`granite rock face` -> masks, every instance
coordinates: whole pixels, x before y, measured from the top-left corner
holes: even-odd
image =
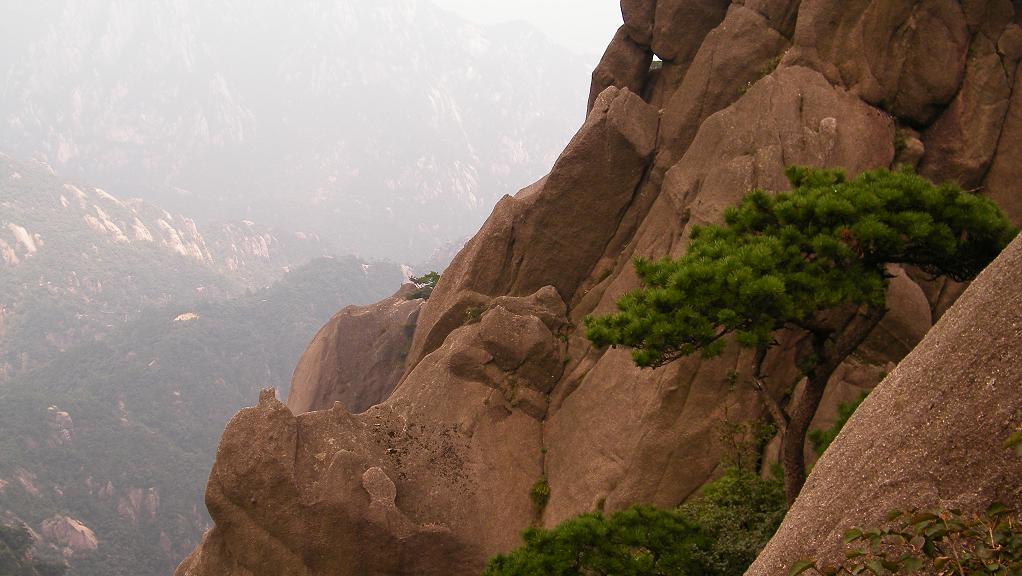
[[[296,414],[317,410],[329,409],[337,400],[349,411],[358,413],[386,399],[391,393],[403,374],[404,361],[415,329],[415,325],[423,300],[407,299],[414,287],[408,283],[393,296],[370,306],[349,306],[337,313],[314,337],[299,360],[292,379],[287,402],[288,407]]]
[[[590,115],[545,179],[499,202],[487,222],[454,260],[419,314],[400,382],[390,397],[355,417],[341,406],[296,416],[269,397],[236,417],[224,435],[206,498],[216,526],[177,574],[478,574],[489,556],[515,547],[520,530],[532,524],[549,525],[593,509],[617,510],[636,503],[676,506],[720,471],[719,422],[763,417],[763,408],[745,377],[752,357],[734,347],[717,359],[686,358],[656,370],[634,368],[626,350],[595,350],[579,328],[587,314],[612,312],[616,298],[638,285],[632,260],[682,255],[691,226],[715,221],[754,186],[777,191],[789,188],[782,170],[792,164],[842,168],[852,174],[909,160],[931,177],[953,178],[997,200],[1018,223],[1022,213],[1017,187],[1022,149],[1022,103],[1016,72],[1022,49],[1018,15],[1010,2],[934,0],[623,0],[623,24],[595,75]],[[815,426],[832,423],[836,404],[872,387],[912,349],[962,290],[959,286],[931,282],[912,269],[892,269],[888,315],[863,347],[835,373]],[[793,362],[806,343],[795,334],[787,334],[767,359],[768,385],[780,393],[797,380]],[[543,477],[550,483],[550,500],[541,511],[529,498],[530,488]],[[650,51],[663,59],[662,69],[646,72]]]

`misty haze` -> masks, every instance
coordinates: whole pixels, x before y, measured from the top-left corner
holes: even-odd
[[[1022,243],[1022,0],[0,0],[0,576],[806,576],[915,574],[1017,576],[1022,573]]]

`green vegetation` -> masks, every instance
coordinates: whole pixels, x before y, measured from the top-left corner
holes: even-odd
[[[36,557],[32,548],[33,538],[30,532],[24,525],[10,526],[0,525],[0,576],[61,576],[67,572],[67,566],[61,561],[40,559]]]
[[[808,437],[815,453],[818,457],[823,455],[825,451],[830,445],[855,411],[868,396],[868,391],[859,396],[859,398],[849,403],[839,403],[837,413],[837,419],[830,428],[814,430],[809,433]]]
[[[1015,230],[994,203],[949,184],[937,186],[909,172],[871,171],[849,180],[839,171],[792,167],[785,171],[794,189],[777,195],[754,189],[738,206],[725,211],[724,224],[693,228],[687,253],[677,260],[635,261],[642,287],[620,298],[616,315],[586,319],[587,335],[597,346],[622,345],[632,347],[635,364],[652,368],[698,351],[708,358],[719,354],[730,340],[756,350],[752,379],[781,435],[781,455],[788,502],[793,502],[805,480],[804,444],[809,427],[831,374],[859,345],[885,315],[886,264],[911,264],[933,275],[967,281],[984,268],[1015,235]],[[802,394],[784,407],[764,386],[763,362],[777,330],[792,329],[807,334],[809,348],[800,368],[807,384]]]
[[[828,563],[810,559],[797,562],[790,570],[789,576],[812,572],[827,576],[847,575],[934,574],[941,576],[1017,576],[1022,574],[1022,514],[1001,503],[993,502],[983,513],[966,513],[961,510],[944,508],[897,510],[888,513],[885,527],[867,529],[853,528],[845,532],[842,538],[847,547],[844,560],[837,563]],[[1002,443],[1022,457],[1022,427],[1019,427]]]
[[[411,276],[410,281],[416,285],[416,289],[409,293],[406,297],[409,300],[419,299],[428,300],[436,286],[440,278],[440,274],[436,271],[432,271],[427,274],[420,277]]]
[[[785,504],[782,481],[776,476],[764,479],[750,472],[732,468],[721,478],[704,486],[701,497],[676,509],[664,510],[648,507],[635,507],[607,516],[597,512],[582,515],[569,520],[550,530],[531,528],[523,533],[524,545],[508,555],[493,558],[486,569],[485,576],[545,576],[551,574],[567,576],[581,575],[634,576],[741,576],[776,530],[784,516]]]
[[[523,534],[525,545],[506,556],[502,555],[491,559],[483,576],[646,576],[700,574],[701,565],[696,558],[696,551],[707,544],[698,530],[675,511],[667,511],[646,507],[635,507],[606,517],[600,513],[585,514],[569,520],[552,530],[529,528]]]
[[[532,487],[530,491],[530,497],[537,511],[541,513],[544,509],[549,500],[550,494],[550,487],[547,478],[544,476],[539,479]]]
[[[943,576],[1014,576],[1022,573],[1022,516],[1001,503],[993,503],[982,513],[967,514],[959,510],[942,509],[897,511],[888,514],[889,527],[865,530],[852,528],[842,537],[848,547],[843,563],[829,564],[808,560],[797,563],[790,572],[791,576],[811,571],[827,576],[842,574],[885,576],[889,574],[937,574]]]
[[[696,556],[705,568],[699,575],[741,576],[774,534],[785,516],[786,504],[782,477],[778,470],[765,479],[747,470],[730,467],[721,478],[704,486],[700,497],[681,506],[678,511],[707,537],[706,544],[698,549]]]
[[[472,306],[465,309],[464,315],[464,319],[463,324],[467,325],[476,322],[480,319],[482,315],[485,310],[482,306]]]

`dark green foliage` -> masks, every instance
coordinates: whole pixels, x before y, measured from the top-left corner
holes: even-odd
[[[696,558],[704,565],[704,575],[739,576],[743,574],[776,531],[785,515],[786,507],[783,481],[778,471],[765,479],[751,472],[732,467],[719,479],[704,486],[701,497],[681,506],[678,511],[706,536],[706,544],[696,550]]]
[[[532,528],[523,533],[525,544],[510,554],[492,559],[486,571],[485,576],[609,575],[620,576],[741,576],[777,529],[785,513],[783,484],[777,475],[764,479],[752,473],[732,468],[721,478],[703,487],[701,497],[674,510],[662,510],[646,507],[632,508],[607,517],[599,513],[586,514],[567,521],[551,530]]]
[[[62,576],[67,570],[67,566],[61,561],[49,561],[35,557],[32,550],[33,538],[25,525],[11,526],[0,525],[0,576]]]
[[[530,528],[523,533],[525,545],[506,556],[492,558],[485,571],[484,576],[676,576],[704,574],[695,556],[697,551],[708,546],[705,537],[679,513],[646,507],[635,507],[606,517],[599,513],[585,514],[569,520],[552,530]]]
[[[408,300],[419,299],[429,300],[428,299],[435,288],[440,278],[440,274],[434,270],[429,273],[419,277],[412,276],[409,280],[416,285],[416,289],[408,294],[406,297]]]
[[[888,527],[865,530],[853,528],[844,534],[843,540],[848,546],[845,560],[839,564],[827,564],[808,559],[795,564],[790,571],[791,576],[812,571],[828,576],[840,574],[885,576],[889,574],[938,574],[942,576],[970,576],[984,574],[991,576],[1014,576],[1022,574],[1022,516],[1002,504],[994,503],[982,514],[968,514],[958,510],[921,510],[895,511],[887,515]]]
[[[868,396],[868,391],[852,402],[846,403],[840,403],[838,406],[838,418],[830,428],[813,430],[809,433],[808,438],[817,456],[822,456],[824,452],[837,436],[840,431],[854,412]]]
[[[744,198],[738,207],[725,211],[725,224],[694,228],[686,254],[677,260],[635,261],[643,287],[624,296],[618,303],[619,314],[586,320],[587,335],[597,346],[622,345],[632,347],[635,362],[641,366],[657,366],[699,350],[709,357],[721,352],[726,334],[734,334],[739,345],[764,347],[772,343],[772,332],[786,325],[807,326],[818,312],[846,305],[884,306],[885,263],[913,264],[932,274],[963,280],[973,277],[995,257],[1016,233],[1002,212],[991,201],[962,191],[951,183],[935,186],[913,173],[879,170],[865,173],[848,182],[842,172],[793,167],[786,170],[794,190],[774,195],[757,189]]]

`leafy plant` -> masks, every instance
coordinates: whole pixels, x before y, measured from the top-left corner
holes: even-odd
[[[547,479],[545,476],[537,480],[530,490],[530,497],[537,511],[542,512],[549,500],[550,496],[550,487]]]
[[[932,274],[966,281],[983,269],[1015,235],[1015,230],[996,204],[949,184],[936,186],[908,171],[872,170],[849,181],[841,171],[791,167],[786,172],[794,190],[774,195],[762,190],[751,191],[738,206],[725,211],[724,224],[693,228],[687,253],[677,260],[635,261],[642,286],[619,299],[617,314],[586,320],[586,336],[597,346],[624,345],[633,348],[633,362],[642,367],[655,367],[699,351],[706,357],[718,356],[730,340],[757,350],[751,380],[781,433],[781,455],[788,501],[793,502],[805,480],[804,446],[806,435],[832,373],[862,342],[885,315],[886,264],[912,264]],[[764,385],[763,363],[777,330],[790,329],[807,333],[810,350],[801,366],[806,382],[803,393],[786,407]]]
[[[600,511],[572,518],[552,529],[530,528],[523,533],[524,545],[509,554],[493,558],[486,569],[485,576],[605,575],[664,576],[741,576],[776,530],[785,514],[783,483],[778,473],[764,479],[749,471],[730,468],[721,478],[705,485],[699,497],[675,509],[664,510],[645,506],[630,508],[607,517],[602,514],[603,500],[596,506]],[[533,502],[540,510],[549,497],[549,485],[544,477],[532,489]]]
[[[1000,503],[993,503],[981,514],[968,514],[961,511],[943,509],[895,511],[886,516],[891,527],[865,530],[856,528],[845,533],[843,539],[849,547],[845,554],[846,560],[839,564],[823,564],[809,560],[797,563],[789,573],[793,576],[812,570],[825,576],[871,574],[878,576],[890,574],[934,574],[940,576],[1011,576],[1022,574],[1022,519],[1017,512]]]
[[[681,506],[678,511],[687,520],[696,526],[706,538],[705,543],[697,548],[695,555],[703,565],[704,575],[742,576],[776,531],[785,515],[786,509],[783,480],[778,469],[765,479],[750,471],[730,467],[722,477],[704,486],[699,497]]]

